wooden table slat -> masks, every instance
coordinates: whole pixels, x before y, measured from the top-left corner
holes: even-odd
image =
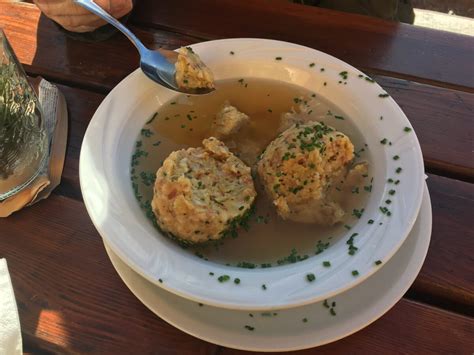
[[[268,38],[288,41],[312,47],[333,55],[357,67],[387,74],[424,80],[444,86],[448,85],[461,86],[473,92],[474,82],[474,37],[467,36],[378,19],[376,18],[339,12],[308,6],[293,4],[287,1],[249,0],[244,1],[226,0],[163,0],[159,1],[143,0],[137,3],[133,18],[135,23],[167,29],[207,39],[231,37],[247,37]]]

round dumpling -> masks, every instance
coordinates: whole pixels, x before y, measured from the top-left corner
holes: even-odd
[[[303,124],[295,124],[283,132],[273,141],[269,145],[261,156],[257,164],[258,173],[267,193],[272,200],[279,214],[283,219],[297,222],[312,223],[323,225],[332,225],[343,220],[344,212],[338,202],[331,200],[328,191],[332,185],[340,181],[347,173],[348,164],[354,159],[354,146],[347,136],[331,127],[319,122],[310,122]]]
[[[153,211],[161,228],[183,242],[194,244],[219,239],[235,229],[239,222],[248,215],[256,197],[256,193],[250,169],[240,159],[233,155],[223,143],[214,137],[203,140],[203,147],[185,149],[177,151],[171,153],[157,172],[154,188],[154,196],[152,202]]]

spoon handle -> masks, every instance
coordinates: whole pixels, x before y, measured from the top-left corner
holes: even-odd
[[[126,27],[116,19],[104,10],[92,0],[73,0],[73,2],[81,6],[86,9],[105,20],[107,22],[115,27],[120,31],[133,43],[140,53],[144,53],[147,49],[137,37]]]

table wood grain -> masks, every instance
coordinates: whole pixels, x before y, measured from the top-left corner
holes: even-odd
[[[132,30],[151,47],[174,48],[207,39],[244,36],[274,38],[304,44],[336,56],[366,71],[397,101],[413,124],[422,146],[433,208],[433,231],[431,245],[423,268],[405,297],[379,320],[361,331],[338,342],[298,353],[303,354],[365,354],[369,353],[468,354],[474,350],[474,274],[473,269],[474,231],[472,219],[474,208],[474,180],[473,137],[474,101],[473,38],[413,27],[360,16],[291,4],[283,0],[258,0],[236,1],[228,0],[162,1],[140,0],[131,19]],[[107,93],[121,80],[138,66],[138,57],[134,49],[121,34],[101,43],[88,43],[71,40],[30,3],[0,2],[0,22],[21,62],[30,75],[41,75],[59,86],[67,99],[70,121],[67,154],[62,182],[50,198],[0,221],[0,257],[7,257],[19,308],[25,349],[29,353],[79,353],[236,354],[241,352],[213,345],[192,337],[174,328],[153,314],[135,298],[118,277],[105,252],[101,239],[86,212],[79,187],[78,168],[80,148],[86,128],[94,112]]]

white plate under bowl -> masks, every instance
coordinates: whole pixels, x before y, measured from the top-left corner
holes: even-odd
[[[371,164],[371,174],[374,178],[372,192],[365,207],[364,217],[357,221],[345,237],[337,240],[324,253],[324,260],[331,260],[332,268],[324,268],[319,254],[297,264],[261,269],[244,269],[206,261],[186,252],[174,242],[159,234],[139,207],[132,190],[130,179],[130,162],[136,139],[143,126],[150,116],[164,104],[176,97],[176,93],[156,85],[138,70],[132,73],[110,92],[96,111],[85,134],[80,157],[80,183],[86,207],[94,225],[113,251],[133,269],[144,277],[169,291],[198,302],[231,309],[269,309],[301,306],[333,296],[358,284],[375,272],[374,261],[379,259],[386,263],[402,244],[414,224],[422,200],[424,171],[420,146],[408,120],[394,100],[389,97],[379,97],[385,92],[380,86],[368,80],[360,71],[329,55],[309,48],[284,42],[258,39],[229,39],[196,44],[192,47],[212,69],[217,79],[266,78],[294,84],[307,89],[335,105],[342,114],[353,122],[368,145]],[[237,288],[232,282],[220,283],[209,276],[209,272],[241,279],[242,283]],[[354,256],[348,255],[346,241],[352,233],[359,233],[354,244],[359,249]],[[388,207],[392,216],[381,213],[379,209],[389,197],[392,202]],[[309,272],[317,274],[317,281],[310,283],[305,278]],[[401,179],[400,185],[387,184],[387,178]],[[394,187],[397,193],[391,197],[388,191]],[[351,270],[358,270],[359,276],[353,277]],[[383,138],[387,138],[387,145],[379,143]],[[368,224],[367,219],[373,219],[376,223]],[[263,282],[268,288],[262,292]],[[341,77],[345,70],[347,79]],[[399,160],[392,159],[396,155],[400,156]],[[347,84],[338,84],[343,79]],[[403,169],[396,173],[398,166]]]
[[[189,334],[212,343],[232,348],[255,351],[283,351],[298,350],[318,346],[338,340],[355,332],[375,321],[391,308],[404,294],[416,278],[427,254],[431,233],[432,218],[430,198],[426,186],[423,203],[417,220],[407,239],[392,259],[385,265],[380,265],[380,271],[352,289],[328,300],[329,304],[336,302],[335,311],[337,316],[332,316],[322,302],[276,312],[278,314],[254,312],[251,318],[249,312],[229,310],[207,306],[202,306],[163,290],[145,279],[131,269],[105,244],[109,256],[119,275],[135,296],[153,312],[172,325]],[[246,330],[245,325],[255,327],[253,331]],[[308,322],[302,322],[305,317]]]

